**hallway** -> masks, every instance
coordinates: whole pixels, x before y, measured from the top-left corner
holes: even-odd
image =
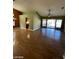
[[[18,59],[18,56],[20,56],[20,58],[19,59],[63,59],[63,55],[65,54],[65,39],[64,35],[65,37],[64,33],[59,30],[51,29],[47,29],[43,28],[35,31],[31,31],[23,29],[17,29],[19,28],[15,29],[14,28],[13,34],[14,32],[13,36],[14,34],[13,39],[14,42],[13,47],[13,51],[14,59],[16,59],[16,55]]]

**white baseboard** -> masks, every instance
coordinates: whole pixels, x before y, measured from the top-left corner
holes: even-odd
[[[41,28],[37,28],[35,29],[29,29],[27,30],[33,31],[35,31]],[[21,27],[20,29],[27,29],[25,28]]]
[[[41,28],[37,28],[32,30],[35,31]]]

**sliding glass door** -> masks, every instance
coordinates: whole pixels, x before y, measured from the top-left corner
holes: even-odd
[[[55,24],[56,20],[54,19],[48,19],[47,22],[47,27],[50,28],[55,28]]]
[[[47,20],[45,19],[43,19],[42,22],[42,27],[46,28],[47,24]]]
[[[56,28],[61,28],[62,24],[62,19],[58,19],[56,22]]]
[[[62,24],[62,19],[42,19],[42,27],[45,28],[61,28]]]

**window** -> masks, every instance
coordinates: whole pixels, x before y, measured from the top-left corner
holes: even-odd
[[[60,19],[56,21],[56,28],[61,28],[62,22],[62,20]]]
[[[48,19],[47,23],[47,27],[51,28],[55,28],[55,21],[57,20],[53,19]]]
[[[42,27],[53,28],[61,28],[62,24],[62,19],[42,19]]]
[[[43,27],[46,26],[46,19],[42,19],[42,25]]]

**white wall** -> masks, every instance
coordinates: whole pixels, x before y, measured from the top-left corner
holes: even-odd
[[[33,30],[36,30],[40,28],[41,21],[40,20],[40,19],[36,13],[35,13],[33,17]]]
[[[27,16],[25,15],[20,15],[20,27],[21,29],[25,29],[26,28],[25,19]]]
[[[30,26],[29,24],[30,27],[28,28],[32,29],[32,25],[31,27],[32,23],[32,12],[27,12],[29,13],[23,13],[23,15],[20,15],[20,28],[22,29],[26,29],[26,23],[25,25],[26,18],[30,18],[27,20],[30,20]]]
[[[20,28],[22,29],[26,29],[26,25],[25,22],[26,18],[29,18],[30,22],[29,29],[34,30],[36,30],[40,28],[40,23],[41,25],[40,20],[40,19],[37,14],[33,11],[27,13],[25,13],[22,15],[20,15]]]

